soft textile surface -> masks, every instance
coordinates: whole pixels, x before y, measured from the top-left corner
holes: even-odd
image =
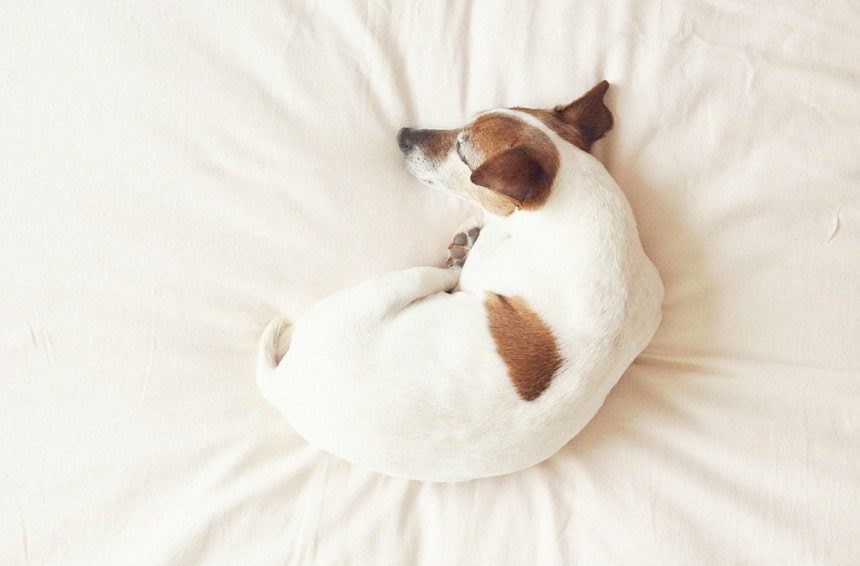
[[[860,12],[854,2],[604,2],[556,3],[332,1],[54,2],[10,1],[0,6],[0,435],[0,564],[648,564],[857,564],[860,560],[860,297],[860,95]],[[631,200],[646,249],[660,269],[667,287],[663,326],[590,425],[553,459],[520,474],[456,485],[420,484],[361,472],[306,445],[255,391],[254,367],[257,336],[276,311],[295,317],[320,297],[381,271],[437,261],[466,208],[417,185],[403,169],[394,136],[401,125],[454,126],[477,110],[500,105],[548,106],[569,101],[604,77],[614,84],[607,98],[618,125],[596,149]]]

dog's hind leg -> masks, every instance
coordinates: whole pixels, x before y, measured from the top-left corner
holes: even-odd
[[[330,326],[356,327],[374,323],[399,312],[412,303],[441,292],[446,292],[455,288],[459,280],[460,267],[445,268],[421,266],[398,271],[390,272],[367,280],[353,287],[337,292],[317,304],[305,317],[315,319],[320,326]]]
[[[366,281],[355,288],[356,293],[355,297],[365,301],[367,305],[382,317],[397,313],[413,303],[437,293],[451,291],[458,283],[460,271],[460,267],[444,268],[422,266],[389,273]]]
[[[388,317],[396,315],[410,304],[435,294],[453,289],[459,281],[460,268],[443,268],[422,266],[387,273],[333,294],[319,302],[298,320],[294,332],[285,322],[273,321],[262,335],[258,368],[265,370],[274,370],[284,349],[283,345],[291,333],[297,345],[300,340],[303,348],[310,344],[347,344],[354,340],[359,340]]]

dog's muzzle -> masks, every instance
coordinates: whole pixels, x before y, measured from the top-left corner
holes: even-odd
[[[397,137],[398,144],[401,151],[405,153],[421,143],[431,135],[431,131],[423,129],[415,129],[404,127],[399,130]]]

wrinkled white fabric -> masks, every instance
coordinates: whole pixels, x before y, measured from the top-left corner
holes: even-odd
[[[855,564],[860,562],[860,169],[860,11],[852,2],[520,2],[258,1],[41,3],[11,0],[0,6],[0,525],[0,564],[237,564]],[[622,379],[592,423],[559,454],[538,467],[510,476],[455,485],[420,484],[363,473],[306,445],[256,392],[254,370],[257,337],[274,313],[296,316],[321,296],[385,270],[438,261],[466,208],[420,186],[404,171],[394,137],[399,126],[456,126],[477,110],[502,105],[549,106],[570,100],[604,77],[613,84],[607,99],[617,126],[595,149],[628,195],[646,248],[667,284],[664,321],[653,343]]]

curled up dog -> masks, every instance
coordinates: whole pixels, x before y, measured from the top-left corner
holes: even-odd
[[[631,210],[620,188],[589,150],[612,126],[614,119],[602,100],[609,84],[604,81],[570,104],[551,109],[505,108],[481,112],[461,128],[446,130],[401,129],[397,139],[408,169],[421,183],[471,201],[482,212],[465,223],[453,238],[444,266],[421,266],[382,275],[323,299],[294,324],[281,319],[272,320],[261,338],[257,375],[259,390],[308,442],[358,465],[393,476],[436,481],[456,481],[515,472],[552,456],[587,424],[627,367],[648,344],[660,322],[663,289],[657,270],[643,251]]]

